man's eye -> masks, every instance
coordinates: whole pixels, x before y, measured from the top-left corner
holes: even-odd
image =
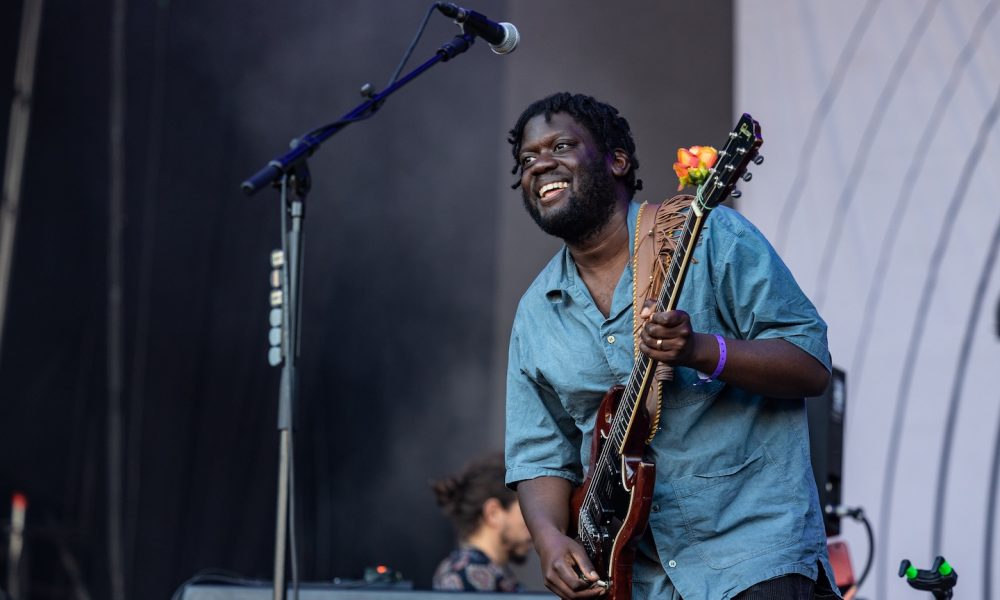
[[[532,163],[535,157],[531,156],[524,156],[526,157],[522,157],[520,162],[522,167],[526,167]]]

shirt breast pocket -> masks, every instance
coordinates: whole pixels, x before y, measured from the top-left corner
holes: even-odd
[[[715,569],[724,569],[740,562],[788,545],[799,539],[804,525],[804,516],[797,508],[789,483],[779,467],[771,459],[762,445],[744,463],[712,472],[682,477],[671,482],[678,505],[684,517],[687,537],[706,564]]]

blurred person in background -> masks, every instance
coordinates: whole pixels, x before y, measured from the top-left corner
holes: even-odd
[[[495,453],[471,462],[459,474],[431,483],[441,510],[452,522],[458,534],[458,547],[441,562],[433,577],[432,587],[437,590],[512,592],[521,591],[521,586],[509,568],[509,564],[523,564],[532,548],[530,534],[522,516],[516,494],[504,485],[505,467],[502,453]]]

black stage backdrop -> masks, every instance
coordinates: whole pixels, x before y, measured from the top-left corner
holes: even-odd
[[[265,579],[271,577],[277,464],[276,403],[279,371],[266,366],[269,252],[279,245],[279,203],[271,190],[246,199],[238,184],[302,132],[339,116],[358,103],[361,83],[384,86],[428,7],[422,2],[133,1],[126,4],[124,280],[123,477],[108,483],[108,356],[109,140],[113,4],[55,1],[45,3],[9,307],[0,358],[0,499],[19,489],[28,495],[31,597],[70,597],[75,579],[95,598],[113,598],[108,552],[109,493],[122,497],[125,596],[162,599],[192,574],[211,566]],[[563,89],[587,91],[620,105],[637,130],[643,176],[653,196],[669,196],[673,148],[718,139],[732,118],[732,6],[722,2],[708,14],[654,2],[528,3],[481,0],[472,7],[500,20],[517,20],[525,41],[511,57],[495,57],[482,42],[453,62],[437,66],[396,95],[373,119],[347,127],[310,160],[315,184],[307,205],[301,406],[297,407],[297,510],[302,578],[360,577],[366,565],[388,564],[423,588],[453,536],[434,504],[427,482],[502,444],[502,350],[516,297],[555,247],[521,214],[519,194],[509,191],[507,130],[521,107],[542,94]],[[6,137],[21,7],[16,1],[0,7],[0,78],[3,88],[0,134]],[[408,67],[416,66],[458,30],[436,15]]]

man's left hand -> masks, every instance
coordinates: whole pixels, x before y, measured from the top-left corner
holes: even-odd
[[[690,366],[694,359],[697,335],[692,331],[689,314],[680,310],[655,312],[655,300],[647,300],[639,315],[645,322],[640,333],[640,351],[655,360],[674,366]]]

